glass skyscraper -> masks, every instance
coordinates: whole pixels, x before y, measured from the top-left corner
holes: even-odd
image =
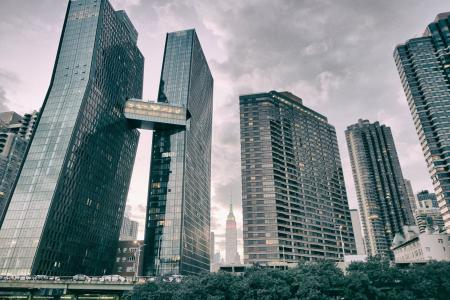
[[[137,46],[137,33],[124,11],[115,11],[107,0],[70,0],[68,6],[50,85],[29,149],[0,231],[0,274],[30,274],[69,275],[80,273],[92,275],[111,274],[139,135],[137,130],[130,127],[123,113],[126,98],[140,98],[142,93],[144,59]]]
[[[302,99],[288,92],[271,92],[240,96],[241,161],[242,183],[244,258],[244,263],[254,263],[265,264],[287,262],[310,261],[324,259],[341,260],[344,254],[356,254],[355,243],[335,129],[328,121],[326,117],[303,105]]]
[[[355,124],[349,126],[345,131],[350,158],[364,235],[367,254],[373,256],[378,255],[390,257],[391,253],[390,247],[396,233],[403,233],[403,225],[414,225],[414,220],[405,183],[401,169],[392,134],[390,128],[377,122],[371,123],[367,120],[360,120]]]
[[[187,274],[204,271],[208,272],[210,268],[210,203],[212,115],[213,79],[195,30],[167,33],[163,65],[157,102],[187,108],[188,118],[185,128],[155,129],[153,136],[151,158],[150,177],[145,234],[144,261],[144,275]]]
[[[405,43],[397,46],[394,53],[395,60],[420,142],[432,181],[447,232],[450,233],[450,46],[450,13],[443,13],[438,15],[434,21],[428,25],[422,37],[410,39]]]

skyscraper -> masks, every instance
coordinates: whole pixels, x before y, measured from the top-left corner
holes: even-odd
[[[242,180],[244,263],[296,262],[300,260],[342,259],[342,249],[348,254],[356,254],[353,232],[335,130],[333,126],[328,123],[327,118],[305,106],[300,98],[288,92],[270,92],[240,96],[241,164]],[[342,231],[342,241],[340,235]]]
[[[405,179],[405,185],[410,206],[411,210],[414,212],[417,207],[417,202],[411,183],[411,181],[407,179]]]
[[[0,227],[6,207],[16,180],[29,143],[30,139],[35,127],[35,124],[38,114],[35,110],[33,113],[24,115],[23,117],[14,112],[8,112],[0,113]]]
[[[210,260],[212,263],[213,259],[215,252],[215,235],[213,231],[211,231],[210,236]]]
[[[418,193],[417,192],[417,197],[418,203],[420,207],[434,207],[439,208],[436,195],[434,193],[430,193],[428,190],[424,190]]]
[[[185,30],[167,34],[158,98],[158,102],[181,106],[187,109],[189,118],[185,128],[173,129],[155,129],[153,136],[151,157],[150,178],[145,234],[144,267],[144,275],[185,274],[210,271],[210,202],[212,114],[213,79],[195,30]]]
[[[233,211],[232,205],[230,202],[230,210],[226,220],[225,243],[225,264],[240,264],[240,260],[239,255],[237,249],[237,230],[235,218]]]
[[[124,241],[137,240],[138,230],[139,224],[137,221],[131,220],[130,215],[130,213],[131,207],[127,205],[125,209],[125,211],[121,227],[119,240]]]
[[[392,134],[390,128],[377,122],[371,123],[367,120],[360,120],[355,124],[349,126],[345,132],[356,190],[366,244],[366,249],[369,255],[391,256],[390,245],[396,233],[402,233],[403,226],[415,224],[410,206],[407,192]]]
[[[137,47],[137,33],[124,11],[115,11],[107,0],[87,0],[81,1],[69,0],[68,6],[51,81],[30,146],[0,231],[0,274],[30,274],[69,275],[80,273],[92,275],[111,274],[139,135],[137,130],[131,128],[123,113],[126,98],[141,97],[142,91],[144,58]]]
[[[361,226],[360,217],[359,213],[357,209],[350,209],[351,217],[353,228],[354,235],[356,248],[358,256],[359,255],[366,255],[366,252],[364,243],[364,239],[362,234],[362,230]]]
[[[435,193],[430,193],[426,190],[417,193],[418,206],[415,212],[416,223],[419,228],[420,232],[432,231],[437,231],[439,232],[445,229],[444,221],[440,212]]]
[[[448,31],[450,24],[450,12],[438,14],[434,22],[428,25],[422,37],[410,39],[405,43],[397,46],[394,52],[395,60],[420,142],[439,204],[440,210],[448,233],[450,233],[450,101],[450,52],[449,48],[450,38]]]

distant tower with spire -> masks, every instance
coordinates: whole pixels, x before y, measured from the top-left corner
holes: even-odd
[[[240,260],[239,255],[237,251],[237,233],[235,217],[233,211],[232,202],[230,202],[230,210],[227,219],[226,223],[225,244],[226,249],[225,258],[225,262],[228,266],[228,264],[240,264]]]

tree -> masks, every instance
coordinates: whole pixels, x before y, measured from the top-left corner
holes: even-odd
[[[158,281],[135,286],[131,294],[131,300],[204,300],[278,300],[303,299],[307,300],[346,299],[374,300],[379,299],[401,300],[428,299],[445,300],[450,298],[450,262],[434,262],[422,265],[399,267],[391,265],[389,261],[371,258],[368,262],[351,264],[345,275],[332,261],[306,262],[299,263],[297,268],[286,270],[278,270],[258,268],[251,269],[241,276],[221,272],[217,273],[185,276],[181,283]]]

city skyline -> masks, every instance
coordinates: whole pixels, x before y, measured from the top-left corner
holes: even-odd
[[[348,40],[344,42],[334,41],[332,32],[324,32],[324,27],[330,27],[330,14],[343,12],[346,2],[339,8],[322,3],[314,5],[302,2],[296,7],[289,7],[287,2],[280,2],[280,15],[299,9],[299,16],[301,5],[308,6],[313,17],[325,8],[329,8],[329,12],[317,19],[306,19],[305,23],[277,23],[274,17],[266,21],[272,26],[275,33],[280,32],[278,39],[295,37],[292,46],[296,55],[287,50],[277,47],[271,52],[260,47],[272,41],[262,36],[267,27],[256,28],[250,26],[238,35],[237,29],[272,10],[270,5],[258,5],[259,14],[251,15],[244,22],[243,13],[252,3],[238,5],[232,2],[213,7],[203,2],[196,2],[196,9],[190,8],[184,18],[177,18],[186,7],[184,2],[163,4],[156,2],[152,8],[136,0],[112,1],[115,9],[126,9],[141,36],[140,45],[147,60],[144,87],[144,98],[155,98],[157,88],[165,32],[196,27],[201,35],[206,56],[212,61],[211,66],[218,82],[215,112],[213,162],[212,230],[216,231],[219,249],[223,249],[223,225],[228,209],[229,189],[234,191],[233,197],[240,231],[242,227],[242,218],[240,198],[238,95],[263,90],[289,90],[301,97],[315,109],[324,113],[336,127],[351,207],[356,207],[356,198],[343,133],[344,128],[361,117],[384,123],[392,128],[399,150],[400,162],[405,172],[405,177],[411,180],[415,192],[425,189],[432,190],[431,184],[392,58],[392,52],[396,44],[420,34],[438,13],[448,10],[448,4],[443,1],[432,8],[417,1],[408,5],[413,12],[402,12],[402,0],[395,3],[384,1],[362,7],[354,7],[350,10],[352,22],[360,22],[363,30],[349,28],[349,21],[333,21],[340,30],[340,34],[348,33]],[[4,16],[0,34],[5,42],[0,48],[0,97],[0,110],[16,110],[23,113],[40,107],[47,89],[64,15],[65,1],[43,1],[39,4],[34,1],[23,1],[29,8],[19,12],[22,4],[5,1],[1,11],[13,16],[31,16],[29,26],[12,16]],[[128,205],[133,205],[133,214],[141,223],[145,214],[146,190],[150,155],[148,149],[150,134],[144,133],[137,158],[142,163],[135,167]],[[318,39],[303,32],[288,32],[288,25],[294,24],[296,29],[302,30],[307,22],[318,31]],[[21,38],[10,34],[21,32],[22,38],[36,39],[31,56],[29,48],[21,46]],[[230,26],[224,20],[224,11],[235,5],[232,16],[236,22]],[[321,60],[325,63],[334,58],[337,62],[330,67],[320,64],[313,66],[307,61]],[[370,16],[368,10],[379,14],[388,4],[391,8],[387,15]],[[146,15],[157,11],[160,17],[150,24]],[[367,43],[377,41],[376,47],[367,52]],[[349,58],[342,57],[342,52],[351,48],[355,49],[347,53]],[[297,78],[286,80],[295,70]],[[375,27],[386,36],[371,32]],[[243,61],[244,65],[238,66],[232,61]],[[265,76],[265,72],[271,70],[273,75]],[[337,68],[346,65],[342,72]],[[362,63],[363,69],[355,69]],[[369,31],[374,37],[367,37]],[[344,108],[341,101],[347,101]],[[369,61],[364,63],[361,57]]]

